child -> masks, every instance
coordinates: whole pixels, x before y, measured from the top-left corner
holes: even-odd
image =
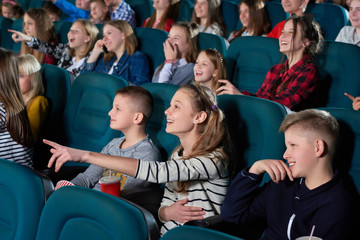
[[[198,50],[198,27],[196,23],[189,24],[182,22],[174,24],[169,33],[168,38],[164,43],[165,62],[156,69],[153,77],[152,82],[165,83],[169,83],[175,85],[183,85],[189,83],[193,78],[193,69],[197,54]]]
[[[54,5],[60,9],[67,15],[68,15],[68,18],[64,19],[64,21],[73,22],[78,19],[89,19],[90,11],[90,0],[75,0],[75,5],[70,2],[66,0],[45,0],[47,1],[51,1]]]
[[[20,90],[19,81],[19,76],[17,60],[15,55],[13,52],[0,48],[0,130],[0,157],[28,167],[32,168],[33,164],[32,160],[33,148],[33,143],[34,143],[23,97]]]
[[[124,137],[114,139],[105,146],[101,153],[110,155],[140,159],[144,161],[161,161],[161,157],[160,153],[145,131],[146,125],[152,114],[153,102],[151,95],[146,89],[138,86],[129,86],[116,91],[116,95],[113,103],[113,107],[109,113],[110,118],[110,127],[115,130],[121,131],[124,135]],[[77,186],[89,187],[100,191],[99,179],[110,174],[109,170],[95,165],[90,165],[88,169],[70,181]],[[121,192],[122,196],[156,186],[154,184],[125,175],[120,172],[112,171],[111,174],[121,177]]]
[[[289,13],[290,15],[294,14],[298,16],[304,16],[307,5],[309,2],[309,0],[282,0],[281,3],[283,8],[285,12]],[[282,30],[284,27],[286,20],[283,20],[276,25],[267,36],[267,37],[278,38],[280,37]]]
[[[99,30],[94,24],[87,20],[79,19],[74,22],[71,27],[68,33],[68,43],[66,44],[61,43],[57,44],[49,42],[42,41],[34,37],[28,36],[17,31],[8,30],[13,33],[12,38],[15,42],[23,41],[27,46],[31,48],[47,54],[51,54],[54,58],[58,60],[57,65],[62,68],[66,69],[68,71],[72,74],[73,78],[76,78],[80,73],[84,65],[85,58],[89,56],[91,51],[99,37]]]
[[[57,43],[57,38],[53,23],[50,18],[46,11],[42,8],[34,8],[26,11],[24,16],[23,25],[23,33],[41,40],[41,41],[48,42]],[[42,53],[29,47],[23,42],[21,46],[20,54],[31,54],[35,56],[40,63],[51,64],[56,64],[56,59],[51,55]]]
[[[155,28],[163,30],[169,32],[174,23],[178,16],[180,5],[180,0],[157,0],[159,1],[154,1],[153,5],[154,11],[151,17],[147,18],[144,22],[142,26],[143,27]]]
[[[265,3],[261,0],[245,0],[240,3],[239,8],[239,18],[241,22],[243,27],[239,30],[231,32],[228,39],[230,43],[236,38],[242,36],[263,36],[267,34],[271,30],[271,26],[269,18],[265,8]]]
[[[220,86],[219,79],[226,79],[226,68],[223,55],[215,49],[207,49],[201,51],[198,56],[196,62],[194,66],[194,77],[195,82],[199,85],[205,86],[211,89],[215,92]]]
[[[26,106],[29,120],[31,128],[34,141],[36,143],[41,133],[42,126],[45,124],[48,114],[50,106],[47,99],[43,96],[44,92],[44,88],[42,80],[41,69],[41,65],[33,55],[28,54],[18,56],[19,73],[19,77],[20,87]]]
[[[2,0],[0,4],[0,15],[6,18],[8,18],[12,20],[16,20],[22,17],[24,13],[21,7],[20,3],[19,3],[15,0]]]
[[[202,32],[210,33],[218,35],[224,37],[226,32],[225,25],[221,13],[220,8],[221,0],[196,0],[194,6],[193,14],[192,15],[191,22],[196,22],[199,26],[199,31]]]
[[[356,45],[360,47],[360,0],[352,0],[350,3],[349,10],[349,14],[351,25],[352,26],[344,26],[340,31],[338,35],[335,40],[336,41],[352,44]]]
[[[45,9],[48,14],[50,18],[53,22],[56,21],[60,21],[61,16],[62,14],[62,10],[55,5],[49,2],[46,2],[43,8]]]
[[[359,95],[358,97],[355,97],[347,93],[345,93],[345,97],[346,96],[351,100],[353,101],[352,105],[354,110],[360,110],[360,99]]]
[[[353,200],[350,194],[346,191],[338,171],[333,172],[332,165],[339,126],[335,118],[325,111],[311,109],[287,115],[280,127],[280,132],[285,132],[285,143],[287,148],[283,156],[288,162],[289,167],[281,160],[261,160],[256,162],[248,169],[242,170],[232,182],[228,190],[222,209],[221,215],[224,220],[241,224],[247,222],[266,220],[267,225],[262,239],[296,239],[302,236],[309,236],[313,226],[316,226],[312,235],[324,239],[349,239],[354,236],[349,234],[349,238],[345,238],[352,223],[351,215],[354,210]],[[268,182],[263,188],[258,188],[265,172],[269,174],[274,183]]]
[[[284,105],[292,110],[303,109],[312,103],[311,99],[316,88],[317,83],[319,79],[319,75],[314,63],[313,59],[320,50],[323,42],[323,38],[320,32],[320,29],[317,23],[313,22],[311,16],[299,17],[293,14],[286,22],[281,35],[279,39],[280,51],[287,56],[287,61],[283,64],[279,64],[272,67],[267,74],[265,79],[260,89],[254,94],[244,91],[240,92],[228,80],[219,80],[223,85],[217,91],[218,95],[227,94],[239,94],[250,95],[274,101]]]
[[[95,24],[103,24],[108,21],[111,20],[110,14],[108,8],[105,3],[104,0],[90,0],[90,21]]]
[[[149,82],[150,67],[146,56],[141,52],[136,50],[137,44],[137,40],[132,28],[125,20],[116,20],[114,21],[110,21],[105,24],[103,30],[103,39],[97,41],[91,54],[87,60],[85,60],[85,64],[82,72],[101,72],[120,77],[130,82],[135,85],[140,85]],[[101,56],[100,56],[103,52],[105,53]]]
[[[54,148],[50,150],[53,154],[47,166],[52,167],[56,159],[55,171],[58,171],[63,163],[70,160],[86,162],[122,172],[136,178],[156,183],[166,183],[164,195],[158,214],[160,219],[164,224],[161,230],[162,234],[172,228],[191,220],[202,219],[219,213],[228,185],[228,174],[226,169],[228,158],[229,136],[223,121],[223,113],[216,105],[216,95],[209,89],[205,87],[197,87],[193,85],[185,85],[180,87],[172,98],[170,106],[165,112],[167,119],[166,131],[179,137],[181,145],[176,148],[168,161],[164,162],[150,162],[136,159],[111,156],[68,148],[47,140],[43,141]]]

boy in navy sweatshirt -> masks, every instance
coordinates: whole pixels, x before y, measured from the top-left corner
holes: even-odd
[[[314,236],[324,239],[344,239],[351,236],[354,223],[353,217],[355,201],[345,188],[338,172],[333,170],[332,164],[339,127],[338,123],[335,118],[325,111],[310,109],[295,113],[291,113],[285,118],[280,127],[280,131],[285,133],[285,143],[287,148],[284,154],[284,158],[288,164],[280,160],[261,160],[254,163],[250,168],[242,170],[232,182],[222,207],[221,215],[224,220],[240,224],[261,222],[266,221],[267,225],[262,239],[295,239],[302,236],[309,236],[314,225]],[[270,182],[259,188],[263,175],[266,171],[274,182]]]

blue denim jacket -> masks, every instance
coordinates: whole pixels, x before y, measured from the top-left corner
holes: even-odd
[[[133,55],[128,55],[126,50],[121,57],[117,64],[114,68],[112,75],[120,77],[130,82],[135,85],[141,85],[145,83],[150,82],[150,70],[148,60],[146,56],[140,51],[135,51]],[[103,55],[96,62],[92,63],[87,63],[87,58],[85,61],[84,66],[81,73],[86,72],[95,72],[108,73],[116,59],[116,56],[108,62],[104,63],[103,60]]]

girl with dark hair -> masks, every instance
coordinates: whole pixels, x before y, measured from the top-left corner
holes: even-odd
[[[318,24],[312,20],[312,16],[306,15],[301,17],[293,15],[286,21],[279,40],[280,51],[287,57],[287,61],[283,63],[274,66],[269,70],[261,87],[255,94],[244,91],[241,92],[237,89],[227,80],[218,80],[225,85],[217,90],[218,94],[241,94],[254,96],[274,101],[284,105],[292,110],[304,108],[314,93],[319,78],[319,74],[313,62],[314,57],[321,49],[323,41],[323,37],[320,32],[320,28]]]
[[[154,1],[153,6],[155,10],[151,17],[147,18],[144,22],[142,26],[143,27],[147,27],[160,29],[169,32],[171,28],[177,19],[179,11],[180,1],[181,0],[157,0],[159,1]]]

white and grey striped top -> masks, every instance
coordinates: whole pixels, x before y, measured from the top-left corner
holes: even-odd
[[[221,156],[219,152],[215,151],[204,156],[183,160],[177,151],[172,155],[171,159],[165,162],[153,162],[139,161],[137,172],[135,177],[152,182],[161,183],[166,183],[163,199],[160,207],[169,206],[179,200],[187,198],[189,199],[187,206],[191,206],[202,207],[206,213],[204,217],[207,217],[220,214],[220,209],[226,194],[227,188],[229,183],[227,167],[225,162],[218,160]],[[186,193],[180,193],[175,190],[179,181],[190,181]],[[182,224],[175,221],[167,221],[161,229],[161,234],[163,234],[168,230]]]
[[[0,116],[1,114],[0,121],[0,158],[6,159],[25,166],[32,168],[33,166],[32,157],[33,153],[33,149],[31,148],[25,147],[18,143],[14,141],[10,135],[10,134],[7,129],[6,122],[6,112],[3,104],[0,100]]]

